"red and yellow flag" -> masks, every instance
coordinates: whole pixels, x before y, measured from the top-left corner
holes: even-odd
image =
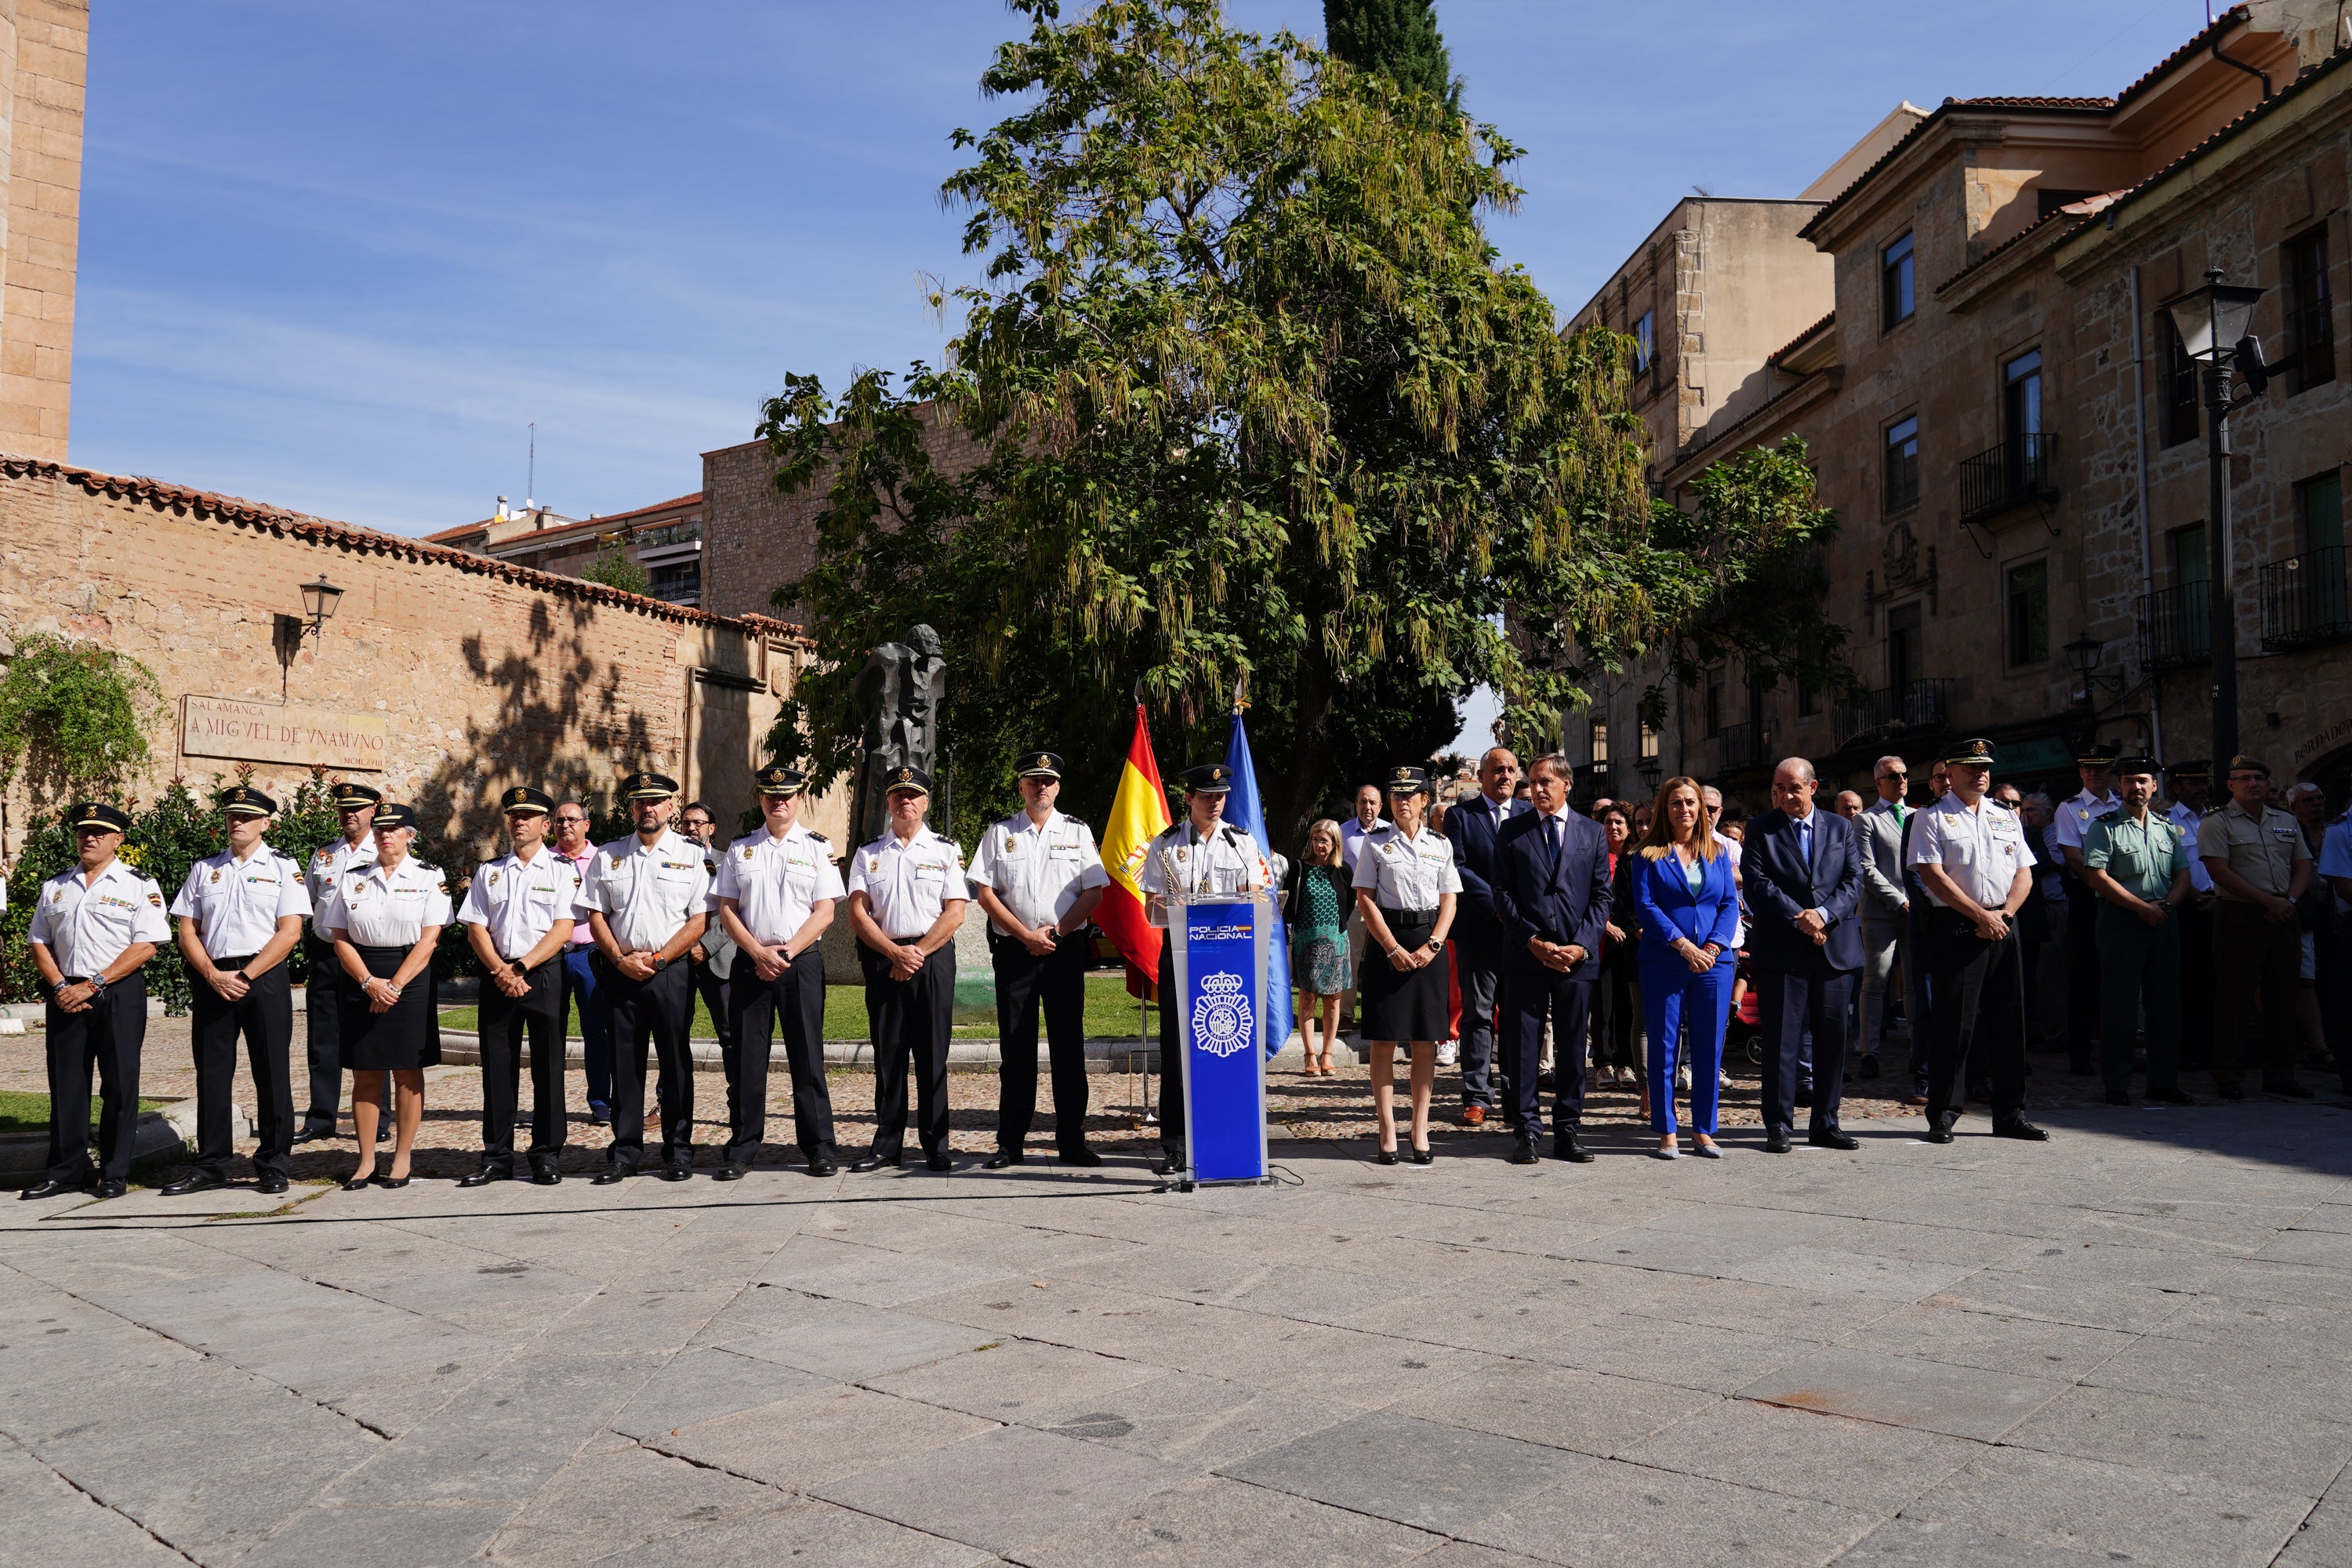
[[[1149,923],[1139,878],[1151,841],[1171,826],[1165,789],[1152,752],[1143,704],[1139,700],[1130,748],[1099,847],[1110,882],[1095,913],[1095,920],[1117,945],[1131,969],[1155,986],[1159,982],[1160,932]]]

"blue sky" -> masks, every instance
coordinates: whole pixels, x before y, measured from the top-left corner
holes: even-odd
[[[921,277],[971,275],[936,187],[956,163],[947,135],[1002,112],[978,97],[977,74],[1016,20],[992,0],[698,0],[666,7],[592,0],[408,0],[399,6],[294,0],[110,0],[94,10],[71,451],[78,463],[199,485],[396,531],[422,532],[485,515],[495,495],[524,496],[527,422],[539,423],[538,499],[573,515],[620,510],[698,489],[701,450],[750,438],[759,401],[794,369],[838,380],[854,366],[939,356],[944,330],[923,308]],[[2203,24],[2203,0],[1982,0],[1963,5],[1441,0],[1440,15],[1473,111],[1526,146],[1524,210],[1496,226],[1497,243],[1570,312],[1695,183],[1717,195],[1792,195],[1902,98],[1931,105],[1948,94],[2114,92]],[[1320,0],[1234,0],[1238,22],[1320,35]]]

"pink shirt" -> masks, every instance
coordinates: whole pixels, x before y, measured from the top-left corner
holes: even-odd
[[[557,857],[572,864],[583,879],[597,852],[593,844],[588,845],[576,856],[565,854],[551,836],[545,842],[547,849]],[[571,944],[576,946],[593,944],[593,939],[589,921],[583,917],[576,921]]]

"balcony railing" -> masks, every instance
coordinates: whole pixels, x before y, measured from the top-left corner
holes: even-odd
[[[2058,437],[2053,431],[2018,437],[1961,461],[1959,469],[1962,522],[1982,520],[2029,501],[2054,498]]]
[[[1865,740],[1892,740],[1899,736],[1934,734],[1949,727],[1949,679],[1930,677],[1870,692],[1859,702],[1840,703],[1835,710],[1833,727],[1840,748]]]
[[[2260,567],[2263,613],[2263,647],[2275,651],[2352,638],[2352,593],[2347,593],[2347,552],[2342,546],[2315,550]]]
[[[1717,737],[1718,772],[1765,766],[1771,759],[1768,756],[1770,742],[1769,730],[1754,723],[1742,723],[1725,727]]]
[[[2145,671],[2157,672],[2210,662],[2210,586],[2200,580],[2143,596],[2138,601],[2141,663]]]

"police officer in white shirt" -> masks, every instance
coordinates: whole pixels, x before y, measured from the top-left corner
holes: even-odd
[[[596,1001],[606,1012],[614,1058],[613,1137],[606,1167],[593,1179],[593,1184],[613,1184],[633,1176],[643,1155],[646,1046],[649,1034],[658,1063],[662,1177],[677,1182],[691,1178],[693,1073],[690,1036],[694,999],[688,955],[706,928],[710,881],[702,848],[668,827],[678,785],[667,775],[641,771],[622,781],[637,832],[600,847],[583,882],[577,916],[590,921],[600,960]]]
[[[1411,1144],[1404,1157],[1420,1167],[1433,1163],[1428,1139],[1429,1107],[1436,1063],[1436,1041],[1445,1036],[1449,1022],[1449,963],[1446,943],[1462,883],[1449,841],[1425,825],[1431,783],[1426,768],[1408,765],[1392,769],[1386,784],[1394,823],[1366,834],[1352,873],[1357,908],[1367,927],[1367,968],[1359,980],[1381,1142],[1379,1163],[1394,1164],[1399,1160],[1393,1109],[1392,1047],[1402,1044],[1408,1052],[1411,1086]]]
[[[198,1134],[193,1170],[160,1189],[167,1196],[224,1186],[233,1149],[232,1096],[238,1037],[244,1036],[255,1091],[259,1145],[253,1158],[259,1192],[277,1194],[288,1191],[289,1152],[295,1127],[290,1078],[291,995],[287,960],[312,908],[299,862],[275,852],[264,840],[277,809],[275,801],[257,789],[240,784],[220,796],[228,847],[193,865],[170,909],[192,985],[192,1039],[197,1079]]]
[[[311,933],[305,950],[306,975],[304,1007],[309,1089],[304,1124],[293,1140],[297,1143],[334,1137],[344,1086],[339,1049],[340,1001],[342,976],[332,942],[316,917],[333,892],[338,878],[354,866],[363,868],[377,858],[371,819],[382,798],[381,792],[368,785],[339,781],[330,797],[340,819],[340,837],[316,851],[306,868],[307,891],[312,911]]]
[[[2095,939],[2096,912],[2102,901],[2084,879],[2084,846],[2092,824],[2118,811],[2122,804],[2114,787],[2114,764],[2122,749],[2116,744],[2091,744],[2074,757],[2084,788],[2057,807],[2045,840],[2061,858],[2067,911],[2068,996],[2066,1038],[2071,1072],[2086,1076],[2098,1071],[2094,1041],[2100,1028],[2100,955]]]
[[[858,937],[875,1059],[877,1130],[870,1152],[851,1165],[859,1172],[900,1164],[907,1118],[909,1061],[918,1076],[919,1131],[929,1171],[950,1170],[946,1071],[955,977],[954,941],[969,895],[958,845],[924,826],[931,782],[925,770],[903,765],[889,772],[885,791],[890,831],[856,851],[847,882],[852,925]]]
[[[709,901],[719,923],[736,949],[726,990],[732,1021],[723,1048],[731,1129],[717,1180],[739,1180],[753,1161],[764,1139],[768,1079],[776,1023],[781,1019],[793,1096],[795,1136],[811,1176],[832,1176],[837,1170],[834,1124],[824,1060],[824,970],[820,941],[845,891],[827,838],[802,823],[806,777],[797,769],[772,763],[754,775],[765,823],[761,830],[732,842],[720,855]]]
[[[1221,820],[1233,781],[1230,768],[1219,762],[1189,768],[1181,775],[1187,797],[1187,817],[1153,838],[1137,882],[1146,897],[1147,920],[1164,931],[1160,961],[1160,1053],[1161,1081],[1159,1110],[1163,1159],[1155,1170],[1161,1175],[1180,1175],[1189,1169],[1185,1136],[1184,1061],[1178,1026],[1179,1010],[1167,898],[1176,893],[1230,893],[1268,889],[1273,885],[1272,871],[1252,835]]]
[[[1042,1005],[1048,1041],[1057,1153],[1062,1163],[1097,1167],[1103,1162],[1084,1142],[1089,1089],[1084,1051],[1085,929],[1109,880],[1088,825],[1055,810],[1065,764],[1059,754],[1038,750],[1017,758],[1014,765],[1024,810],[996,823],[985,832],[967,879],[989,921],[988,936],[994,973],[1000,1027],[998,1151],[985,1164],[990,1170],[1022,1163],[1036,1100],[1038,1015]]]
[[[147,998],[142,968],[169,933],[161,889],[117,857],[128,815],[103,803],[77,803],[66,815],[79,849],[79,865],[42,884],[27,936],[46,1001],[45,1026],[51,1123],[47,1166],[43,1181],[21,1192],[20,1198],[37,1200],[79,1191],[97,1177],[95,1191],[100,1199],[123,1195],[132,1155]],[[100,1163],[93,1173],[89,1155],[89,1105],[93,1068],[100,1080]]]
[[[457,1184],[467,1188],[514,1178],[514,1127],[518,1112],[521,1047],[528,1036],[534,1095],[529,1164],[534,1184],[556,1185],[566,1131],[565,1094],[566,1037],[562,961],[573,928],[582,879],[573,864],[544,845],[553,796],[532,786],[513,786],[500,797],[511,852],[478,868],[457,916],[487,977],[478,1011],[483,1102],[483,1165]]]
[[[1955,1097],[1961,1063],[1977,1051],[1990,1079],[1994,1135],[2036,1142],[2049,1135],[2022,1118],[2025,1067],[2021,944],[2013,921],[2032,886],[2032,858],[2018,816],[1985,799],[1995,758],[1990,742],[1972,738],[1946,753],[1950,790],[1940,801],[1918,813],[1912,828],[1908,858],[1929,901],[1923,934],[1931,993],[1927,1142],[1948,1144],[1961,1108]]]

